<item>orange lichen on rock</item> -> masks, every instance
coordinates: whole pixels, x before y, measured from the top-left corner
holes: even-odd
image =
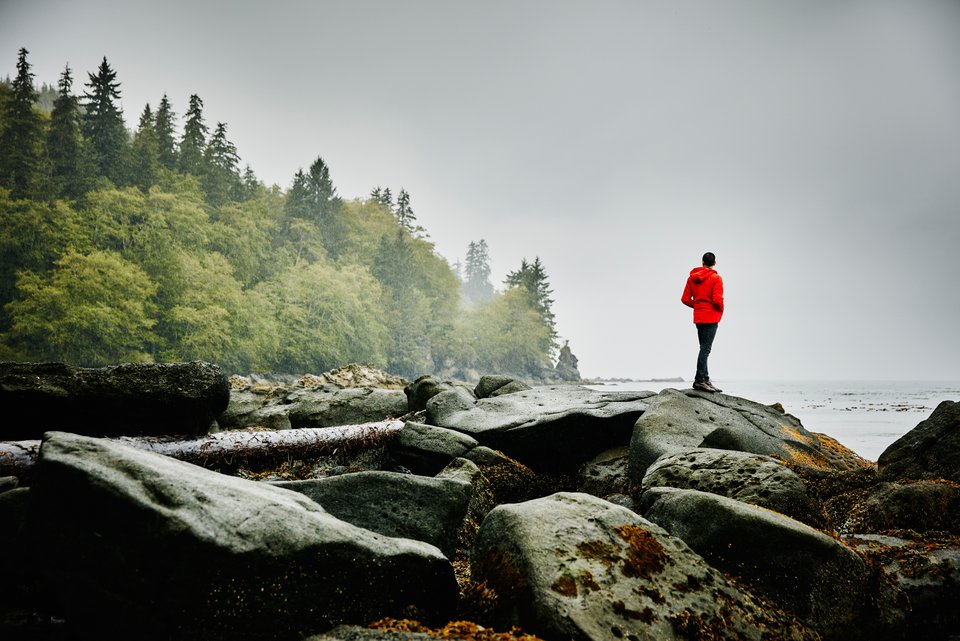
[[[368,625],[369,628],[390,632],[417,633],[427,634],[436,638],[469,641],[543,641],[538,637],[527,634],[520,629],[515,627],[506,632],[498,632],[469,621],[453,621],[440,628],[432,629],[414,620],[384,618]]]
[[[622,568],[623,574],[628,577],[648,579],[651,575],[661,572],[664,568],[668,557],[663,547],[649,531],[636,525],[627,524],[614,528],[614,531],[628,544],[627,557]]]
[[[551,586],[551,589],[556,592],[565,596],[572,597],[577,596],[578,592],[576,581],[571,576],[564,574],[557,579]]]

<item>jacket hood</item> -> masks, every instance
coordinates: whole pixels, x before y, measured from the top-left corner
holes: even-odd
[[[702,267],[697,267],[691,270],[690,275],[692,282],[697,283],[701,283],[715,273],[713,269],[701,266]]]

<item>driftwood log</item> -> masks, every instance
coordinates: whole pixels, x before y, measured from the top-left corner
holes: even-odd
[[[150,451],[212,469],[236,469],[241,467],[253,470],[263,470],[287,461],[311,459],[372,449],[384,445],[394,438],[405,422],[398,420],[387,420],[378,422],[336,427],[277,430],[242,430],[221,432],[200,437],[183,438],[146,436],[138,437],[114,437],[110,439],[140,449]],[[0,442],[0,476],[16,476],[21,485],[28,485],[41,445],[41,440]]]

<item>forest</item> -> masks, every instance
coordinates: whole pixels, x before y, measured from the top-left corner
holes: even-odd
[[[167,94],[142,109],[135,128],[128,128],[121,107],[122,84],[106,58],[77,90],[73,70],[66,65],[55,88],[36,88],[26,48],[19,51],[15,76],[0,85],[0,360],[56,361],[88,367],[125,362],[210,361],[231,373],[269,372],[294,374],[326,371],[350,362],[367,363],[410,379],[426,373],[465,378],[485,373],[511,374],[537,380],[549,375],[557,347],[552,291],[542,261],[523,258],[498,290],[491,282],[486,240],[470,242],[463,263],[443,258],[416,219],[409,192],[376,185],[365,198],[341,199],[322,156],[294,174],[287,189],[263,184],[247,164],[244,168],[224,122],[208,123],[200,95],[190,95],[181,118]]]

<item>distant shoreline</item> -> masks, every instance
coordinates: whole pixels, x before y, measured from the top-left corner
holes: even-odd
[[[669,377],[665,378],[648,378],[644,379],[622,378],[599,378],[583,379],[584,384],[593,384],[600,385],[610,383],[623,383],[668,382],[674,382],[681,383],[686,381],[681,377]]]

